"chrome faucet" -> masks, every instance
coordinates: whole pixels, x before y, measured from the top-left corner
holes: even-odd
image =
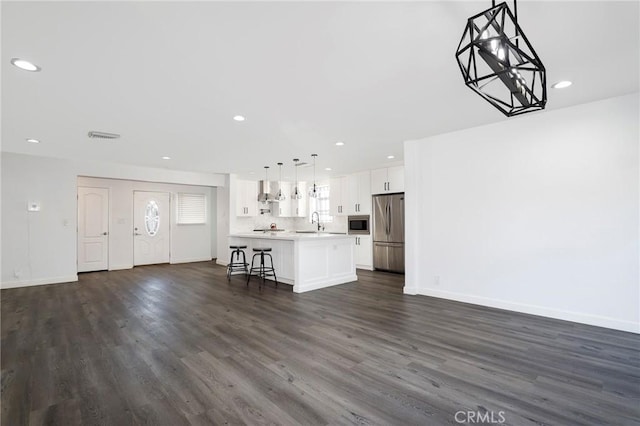
[[[312,224],[317,223],[317,230],[320,231],[321,229],[324,230],[324,225],[321,225],[319,218],[319,213],[316,211],[314,211],[311,216],[312,222]],[[314,219],[314,214],[316,218],[316,220],[314,220]]]

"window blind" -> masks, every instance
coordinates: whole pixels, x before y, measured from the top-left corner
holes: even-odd
[[[206,198],[204,194],[196,194],[178,193],[177,198],[177,224],[206,224]]]

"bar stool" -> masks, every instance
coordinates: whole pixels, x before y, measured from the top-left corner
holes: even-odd
[[[246,275],[248,272],[248,263],[246,262],[246,258],[244,250],[248,247],[245,245],[230,245],[229,248],[232,249],[230,261],[227,268],[227,277],[230,281],[231,274],[236,271],[242,270]],[[242,257],[242,261],[240,261],[240,254]],[[234,261],[234,256],[236,260]]]
[[[251,267],[248,274],[247,282],[247,286],[248,286],[251,276],[255,275],[262,279],[261,284],[264,284],[265,278],[268,276],[273,276],[275,281],[276,288],[278,284],[277,279],[273,265],[273,261],[272,257],[270,253],[273,250],[270,248],[253,248],[254,256],[253,254],[252,260]],[[261,257],[259,266],[254,266],[254,262],[257,256]],[[265,257],[268,256],[270,261],[270,266],[265,266]]]

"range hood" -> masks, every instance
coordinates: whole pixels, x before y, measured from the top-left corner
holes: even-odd
[[[260,202],[275,202],[274,195],[271,191],[271,185],[270,181],[262,180],[258,182],[258,195],[257,200]]]

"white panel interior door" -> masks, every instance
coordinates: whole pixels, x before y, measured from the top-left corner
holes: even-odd
[[[168,263],[170,259],[170,207],[169,209],[170,198],[169,193],[134,191],[134,265],[142,265],[164,263]]]
[[[84,272],[104,270],[108,269],[108,238],[109,210],[109,190],[105,188],[78,187],[78,258],[77,260],[78,272]]]

